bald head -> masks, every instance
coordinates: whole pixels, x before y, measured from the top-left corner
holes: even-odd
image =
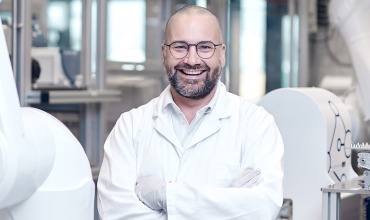
[[[212,25],[215,25],[216,29],[217,29],[220,40],[221,43],[222,41],[222,33],[219,21],[217,17],[209,10],[203,7],[192,5],[191,6],[187,6],[180,9],[173,14],[168,21],[166,25],[165,34],[165,40],[166,40],[170,32],[172,27],[177,20],[181,18],[195,16],[203,17],[211,21]]]

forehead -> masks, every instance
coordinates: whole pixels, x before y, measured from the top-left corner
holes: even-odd
[[[166,35],[166,41],[170,42],[177,41],[185,41],[189,43],[196,43],[200,41],[212,41],[216,43],[220,43],[220,36],[221,32],[217,21],[215,17],[205,14],[182,14],[173,17],[170,22],[168,28]]]

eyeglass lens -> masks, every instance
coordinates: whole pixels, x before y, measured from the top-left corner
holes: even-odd
[[[212,57],[215,51],[215,46],[213,43],[209,42],[201,42],[196,45],[196,50],[199,57],[206,59]],[[170,49],[172,55],[176,58],[180,59],[186,57],[188,53],[190,45],[184,42],[175,42],[171,44]]]

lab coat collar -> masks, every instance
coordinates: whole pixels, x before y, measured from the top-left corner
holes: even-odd
[[[219,81],[215,95],[211,100],[208,106],[215,110],[214,114],[213,115],[218,118],[220,119],[229,117],[231,115],[232,107],[230,104],[231,101],[229,97],[230,94],[226,91],[226,88],[224,84],[220,81]],[[170,85],[166,87],[166,88],[160,95],[158,98],[158,101],[154,107],[153,115],[153,119],[159,117],[164,114],[166,114],[166,108],[170,103],[174,103],[172,96],[170,92]]]
[[[217,99],[212,99],[211,102],[214,101],[213,107],[212,114],[219,119],[223,119],[228,117],[231,116],[233,106],[231,102],[231,100],[230,93],[226,91],[226,88],[224,84],[220,81],[218,84],[218,92],[217,90],[215,97]]]
[[[170,92],[170,87],[168,86],[161,94],[158,98],[158,101],[154,107],[153,116],[154,128],[166,138],[170,142],[174,145],[179,152],[183,153],[184,150],[193,146],[208,137],[217,132],[221,127],[222,119],[229,117],[231,114],[232,106],[230,102],[229,94],[226,89],[223,83],[219,82],[215,96],[210,103],[213,109],[206,114],[211,114],[202,123],[198,129],[198,132],[194,136],[192,140],[188,146],[182,146],[175,133],[171,125],[169,120],[166,120],[166,107],[169,103],[169,94],[172,99]]]

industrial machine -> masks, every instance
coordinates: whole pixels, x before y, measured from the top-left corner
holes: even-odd
[[[92,220],[94,216],[94,194],[95,188],[88,159],[81,145],[69,130],[57,119],[45,112],[31,107],[20,107],[19,101],[5,40],[2,28],[0,34],[0,63],[1,67],[0,82],[0,220],[7,220],[85,220]]]
[[[367,149],[363,148],[366,152],[360,152],[355,159],[355,165],[366,169],[362,174],[366,177],[358,177],[351,167],[351,159],[353,151],[352,147],[359,139],[359,132],[367,133],[364,138],[369,138],[370,116],[370,15],[370,1],[354,1],[330,0],[329,16],[332,27],[339,30],[347,45],[356,75],[357,81],[357,87],[356,96],[360,105],[356,107],[350,103],[345,103],[333,93],[321,88],[289,88],[275,90],[266,95],[258,104],[262,106],[274,116],[283,138],[285,146],[284,169],[285,174],[284,183],[284,198],[291,199],[293,208],[291,219],[337,219],[347,207],[339,205],[339,200],[351,200],[350,195],[343,194],[339,196],[340,192],[349,192],[356,194],[356,188],[346,189],[346,183],[354,179],[359,189],[358,194],[366,195],[370,184],[369,173],[370,165],[370,155]],[[363,215],[361,208],[365,203],[347,202],[356,209],[348,211],[353,214],[339,219],[368,219],[370,213]],[[325,189],[325,196],[322,196],[322,187],[332,186],[334,194],[333,198],[327,198],[327,189]],[[332,203],[337,203],[332,205],[324,204],[327,199]],[[356,116],[364,116],[356,121]]]
[[[321,187],[357,177],[351,166],[351,150],[347,149],[352,142],[351,125],[351,121],[345,104],[334,94],[324,89],[318,88],[287,88],[275,90],[267,94],[259,103],[263,107],[274,116],[275,120],[280,131],[284,142],[284,198],[292,200],[292,219],[308,220],[309,219],[321,219],[322,213],[322,198]]]
[[[370,54],[370,1],[353,1],[331,0],[329,10],[330,23],[338,30],[346,42],[357,78],[357,94],[361,109],[364,113],[364,120],[369,128],[370,124],[370,58],[369,60]]]

